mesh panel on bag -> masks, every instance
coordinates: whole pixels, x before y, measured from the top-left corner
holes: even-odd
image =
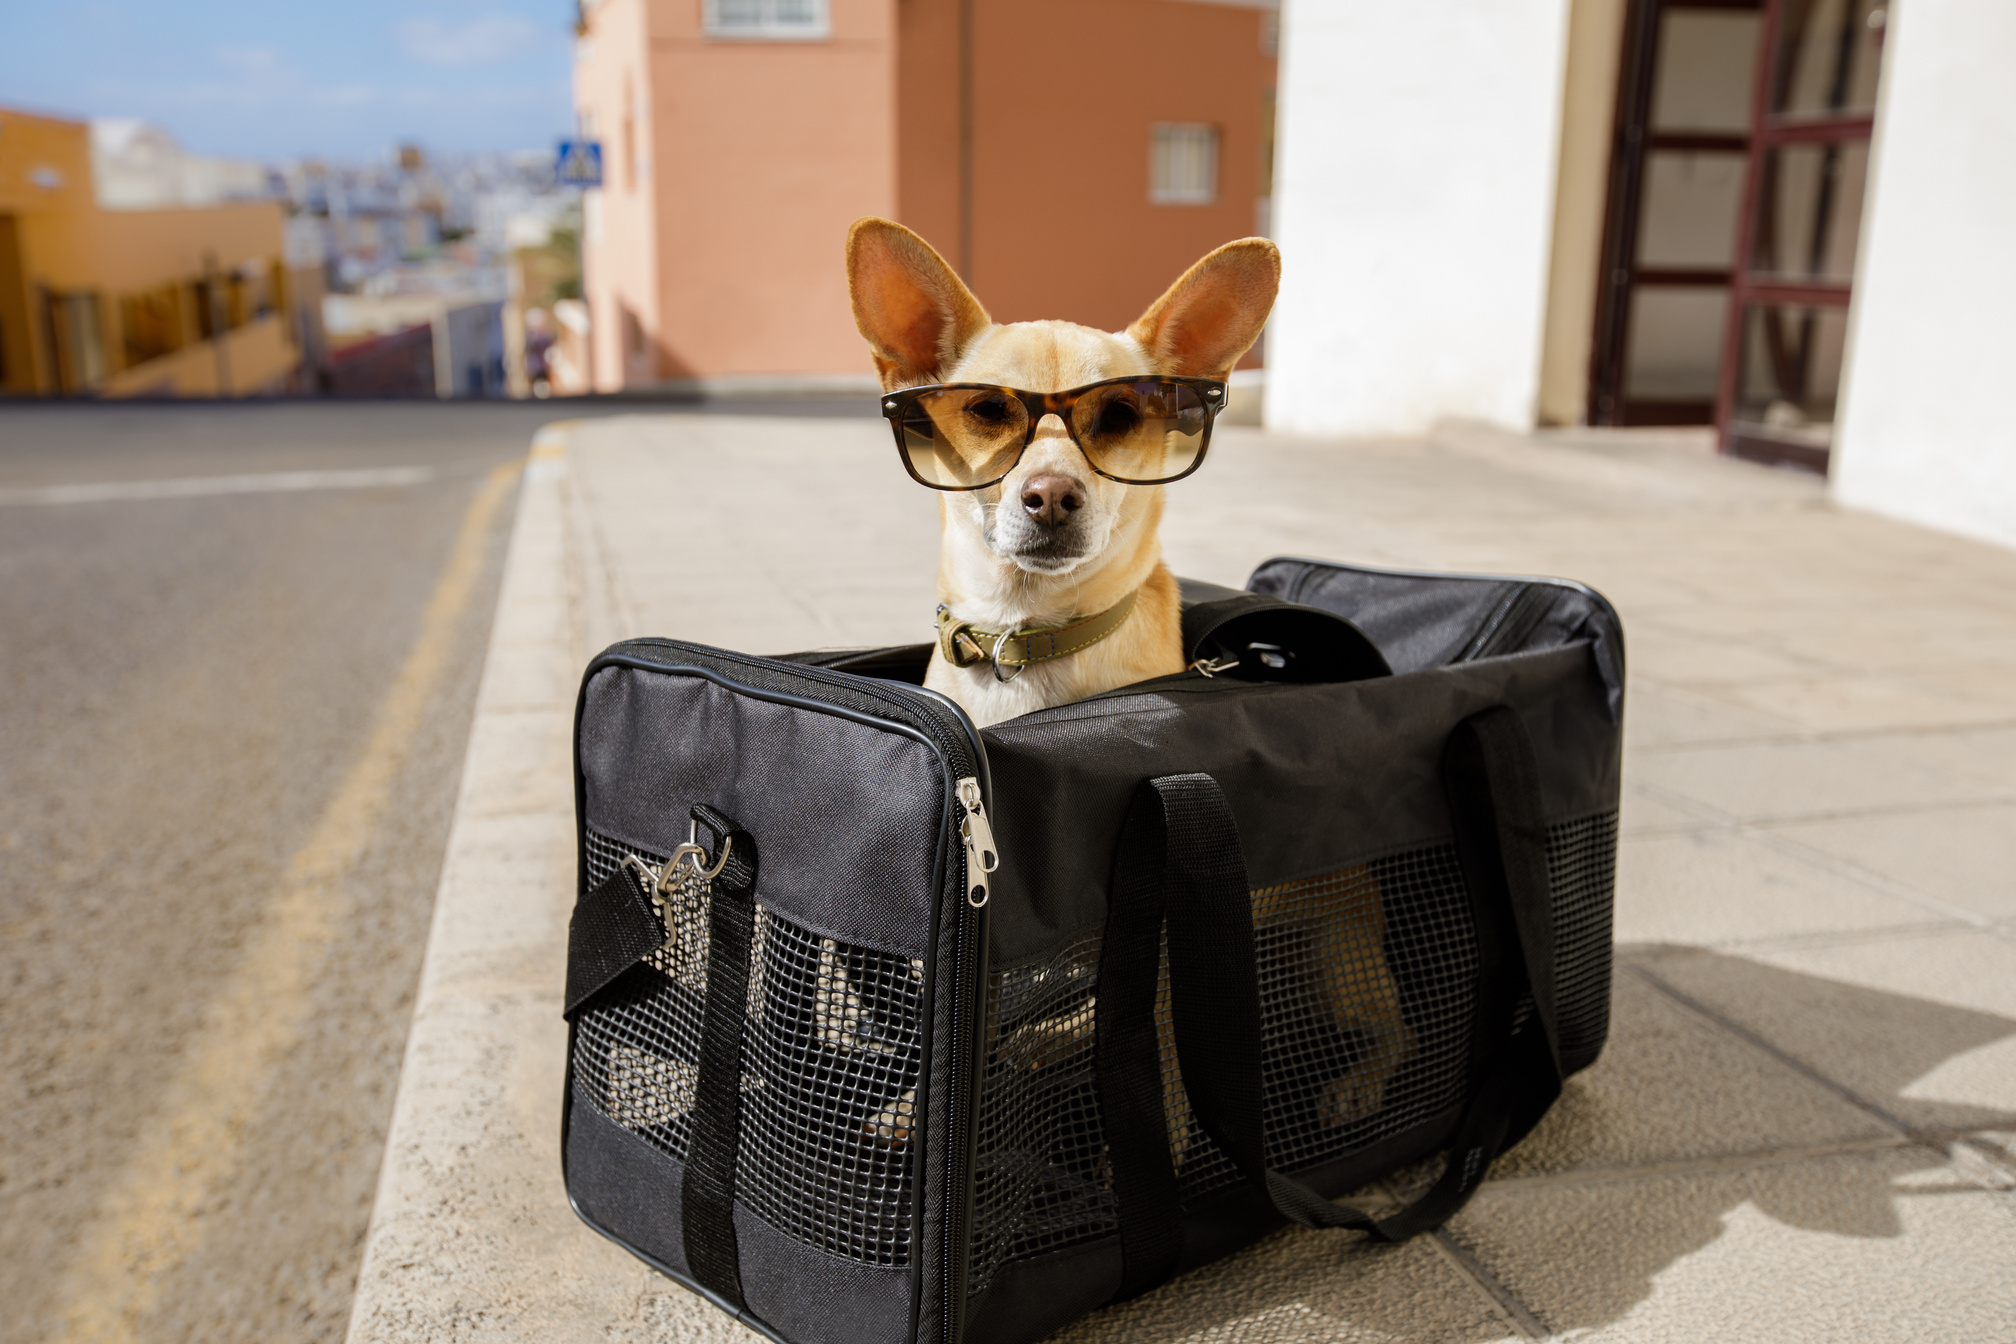
[[[1269,1164],[1292,1173],[1342,1158],[1435,1116],[1461,1099],[1477,951],[1453,846],[1437,846],[1254,892],[1255,936],[1263,1016],[1266,1142]],[[991,975],[968,1288],[984,1291],[1001,1265],[1115,1234],[1118,1226],[1096,1103],[1092,1030],[1100,940],[1094,933],[1068,944],[1050,959]],[[1610,972],[1610,915],[1616,824],[1614,813],[1550,827],[1548,849],[1563,1049],[1572,1055],[1599,1042],[1607,1022]],[[1183,1094],[1169,1022],[1166,951],[1156,1008],[1163,1050],[1164,1102],[1186,1208],[1236,1182],[1234,1167],[1194,1122]]]
[[[1460,1100],[1476,953],[1453,847],[1440,845],[1253,892],[1262,998],[1267,1149],[1270,1164],[1295,1172],[1346,1156],[1434,1116]],[[876,1265],[908,1265],[912,1252],[911,1116],[921,1069],[922,962],[824,939],[758,906],[744,1043],[738,1197],[779,1231],[822,1250]],[[1080,936],[1047,960],[990,975],[975,1180],[970,1291],[984,1291],[1001,1265],[1112,1235],[1118,1228],[1093,1079],[1093,1020],[1100,937]],[[574,1059],[576,1083],[596,1110],[683,1161],[697,1074],[707,948],[705,895],[691,895],[669,912],[674,938],[579,1014]],[[1608,1020],[1615,813],[1552,826],[1548,845],[1563,1052],[1572,1056],[1600,1042]],[[1186,1207],[1236,1182],[1233,1166],[1190,1118],[1169,1033],[1166,960],[1156,1007],[1164,1045],[1165,1099]],[[590,832],[588,881],[601,882],[627,848]]]
[[[833,1254],[876,1265],[908,1264],[912,1239],[911,1135],[917,1084],[922,1068],[922,961],[837,942],[777,917],[758,903],[743,1043],[737,1197],[782,1233]],[[675,893],[666,912],[672,940],[586,1007],[578,1017],[573,1062],[577,1086],[595,1109],[678,1160],[686,1156],[700,1048],[707,945],[705,893]],[[658,863],[663,859],[588,833],[588,881],[601,882],[630,851]]]
[[[1547,855],[1555,930],[1558,1021],[1562,1053],[1571,1059],[1597,1048],[1607,1035],[1611,996],[1613,899],[1618,818],[1613,812],[1551,827]]]

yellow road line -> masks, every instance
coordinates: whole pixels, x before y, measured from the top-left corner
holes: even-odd
[[[135,1148],[89,1230],[63,1286],[64,1339],[83,1344],[135,1342],[168,1274],[197,1250],[207,1226],[198,1216],[229,1185],[241,1161],[246,1137],[275,1071],[303,1034],[310,1008],[305,991],[335,934],[338,883],[364,854],[428,708],[449,670],[457,625],[481,576],[488,535],[520,468],[516,463],[493,468],[467,508],[446,564],[427,603],[416,640],[379,706],[366,745],[339,785],[307,840],[290,858],[279,891],[249,938],[234,973],[213,1002],[154,1118],[143,1126]]]

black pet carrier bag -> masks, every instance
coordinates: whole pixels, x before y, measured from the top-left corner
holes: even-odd
[[[1443,1222],[1601,1048],[1607,1028],[1624,652],[1616,613],[1591,589],[1559,581],[1417,574],[1275,559],[1241,591],[1185,583],[1184,632],[1192,669],[977,730],[956,706],[918,686],[931,646],[766,658],[648,638],[612,646],[586,670],[576,720],[579,897],[571,926],[565,1003],[571,1029],[562,1139],[567,1192],[586,1223],[767,1336],[791,1344],[1022,1344],[1294,1222],[1400,1239]],[[1413,1201],[1379,1216],[1331,1200],[1406,1169]]]

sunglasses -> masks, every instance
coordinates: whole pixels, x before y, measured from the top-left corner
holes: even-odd
[[[1095,473],[1124,484],[1151,485],[1175,481],[1198,469],[1205,455],[1214,418],[1226,402],[1226,384],[1214,379],[1173,376],[1136,376],[1111,379],[1063,392],[1041,393],[983,384],[942,384],[905,389],[883,395],[882,412],[891,423],[907,472],[920,484],[943,491],[977,490],[999,483],[1017,466],[1044,416],[1057,415]]]

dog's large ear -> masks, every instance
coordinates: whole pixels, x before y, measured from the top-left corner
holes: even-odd
[[[846,242],[850,295],[857,326],[870,345],[884,390],[941,380],[943,372],[953,366],[974,337],[992,323],[988,313],[933,248],[914,232],[885,218],[867,217],[853,223]]]
[[[1222,245],[1192,266],[1127,330],[1161,373],[1223,379],[1259,336],[1278,291],[1280,268],[1279,251],[1272,242],[1255,236]]]

